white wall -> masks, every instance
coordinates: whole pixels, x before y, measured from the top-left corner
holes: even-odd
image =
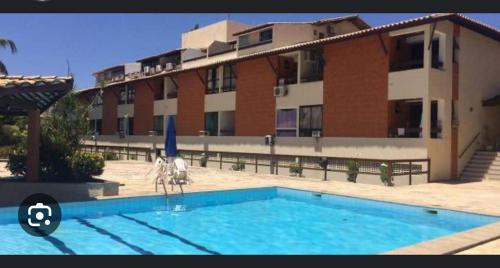
[[[102,119],[102,105],[94,107],[93,106],[90,110],[89,117],[91,119]]]
[[[117,106],[117,117],[119,118],[124,117],[127,113],[129,117],[134,117],[134,104],[122,104]]]
[[[296,107],[304,105],[312,105],[323,104],[323,81],[317,81],[315,82],[311,82],[292,85],[285,85],[288,89],[288,94],[283,97],[276,97],[276,107]]]
[[[488,126],[490,136],[500,136],[499,126],[500,120],[499,108],[482,107],[482,101],[500,93],[500,43],[473,31],[461,27],[459,44],[460,48],[459,55],[459,130],[459,153],[463,151],[477,133],[481,132],[480,144],[472,147],[460,160],[459,164],[460,168],[464,167],[476,148],[479,148],[488,143],[484,127]]]
[[[206,94],[204,98],[204,111],[206,112],[229,111],[234,111],[235,109],[236,94],[235,90],[230,92],[226,92],[215,94]]]
[[[181,44],[182,48],[206,48],[214,41],[228,42],[235,39],[232,34],[238,31],[244,30],[250,26],[235,21],[223,20],[200,28],[196,30],[189,31],[182,34],[181,39],[182,39]]]
[[[387,138],[321,138],[317,141],[315,138],[299,137],[277,137],[274,152],[276,154],[300,155],[319,156],[342,157],[370,158],[377,159],[406,159],[427,158],[427,150],[422,139],[402,138],[395,139]],[[177,139],[179,149],[190,150],[202,150],[232,152],[261,153],[270,153],[271,148],[264,143],[264,137],[228,136],[223,137],[219,136],[209,136],[205,137],[191,136],[179,136]],[[164,140],[162,136],[151,137],[147,136],[135,136],[127,137],[128,141],[136,147],[152,148],[152,143],[156,142],[158,147],[162,146]],[[103,135],[98,138],[99,146],[126,145],[127,139],[120,139],[115,135]],[[86,144],[93,145],[93,141],[89,140]]]

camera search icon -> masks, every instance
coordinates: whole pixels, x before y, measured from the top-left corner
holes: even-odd
[[[20,205],[18,212],[18,219],[21,226],[27,233],[36,236],[47,236],[54,232],[58,227],[61,220],[61,211],[60,207],[55,199],[48,195],[40,193],[29,196]]]

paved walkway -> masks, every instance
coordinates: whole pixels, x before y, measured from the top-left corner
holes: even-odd
[[[281,186],[307,190],[328,192],[338,194],[419,205],[452,209],[500,216],[500,181],[489,181],[462,183],[435,183],[410,186],[390,187],[334,181],[325,181],[308,178],[298,178],[280,175],[267,175],[210,168],[190,167],[189,172],[194,183],[185,186],[184,191],[189,192],[269,186]],[[151,163],[139,161],[107,161],[105,171],[100,177],[107,180],[121,182],[120,196],[132,196],[156,194],[154,184],[150,178],[145,178],[145,174],[152,167]],[[465,251],[461,254],[500,254],[500,239]],[[0,169],[0,177],[8,175],[7,171]],[[160,194],[163,189],[159,186]],[[175,192],[179,191],[176,186]]]

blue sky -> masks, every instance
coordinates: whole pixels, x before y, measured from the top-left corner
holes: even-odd
[[[307,21],[343,15],[338,13],[322,14],[228,14],[218,14],[0,14],[0,37],[14,40],[18,48],[18,53],[11,55],[8,50],[0,50],[0,60],[4,62],[9,70],[9,74],[39,75],[67,75],[67,61],[75,78],[76,87],[80,89],[93,86],[94,80],[92,73],[97,70],[120,63],[134,61],[142,57],[155,54],[172,48],[176,48],[180,46],[181,33],[189,30],[196,24],[203,26],[227,18],[249,24],[257,24],[270,21]],[[405,14],[360,14],[370,25],[374,26],[424,15],[407,13]],[[500,28],[500,14],[465,14],[484,23]]]

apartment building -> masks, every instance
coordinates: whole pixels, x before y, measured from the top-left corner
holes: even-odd
[[[98,142],[104,145],[130,144],[150,148],[152,143],[161,148],[167,115],[175,115],[179,148],[190,150],[384,159],[428,158],[431,162],[431,182],[457,178],[477,149],[497,147],[500,134],[500,66],[500,31],[458,14],[434,14],[427,16],[372,28],[356,15],[303,23],[279,22],[250,26],[226,20],[183,33],[181,48],[168,53],[139,60],[142,72],[128,75],[122,80],[113,80],[111,76],[96,74],[99,82],[106,76],[106,83],[79,93],[80,99],[94,105],[89,118],[99,135]],[[273,147],[265,143],[265,135],[276,136]],[[118,133],[128,132],[128,139],[120,139]]]

